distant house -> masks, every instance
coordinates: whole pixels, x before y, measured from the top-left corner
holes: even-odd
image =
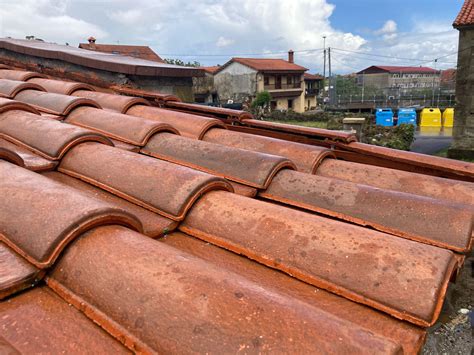
[[[100,52],[106,53],[123,55],[162,63],[164,62],[160,56],[153,51],[150,47],[146,46],[132,45],[98,44],[97,45],[96,40],[93,36],[88,38],[88,43],[80,43],[79,48]]]
[[[246,58],[233,58],[218,69],[214,75],[214,84],[221,102],[226,102],[243,103],[251,101],[255,97],[258,92],[267,91],[271,94],[272,98],[271,105],[272,109],[279,109],[284,110],[291,109],[297,112],[303,112],[305,108],[305,85],[303,74],[307,69],[294,63],[293,51],[289,51],[288,60],[278,59]]]
[[[453,93],[455,92],[456,78],[456,69],[452,68],[451,69],[447,69],[442,71],[441,73],[440,80],[440,86],[442,90],[446,91],[450,91]]]
[[[404,94],[416,90],[439,88],[440,84],[440,71],[427,67],[393,66],[371,66],[357,73],[358,84],[368,87],[373,87],[382,91],[386,94]]]
[[[453,139],[453,144],[447,154],[453,158],[465,158],[474,159],[474,74],[474,1],[470,0],[466,0],[462,8],[453,25],[459,32],[458,61],[456,79],[456,107],[454,120]]]
[[[198,67],[203,70],[205,74],[203,77],[197,77],[193,78],[193,89],[195,101],[196,103],[217,104],[219,100],[216,90],[214,86],[214,74],[219,70],[220,66],[210,66],[206,67]]]
[[[305,93],[305,110],[310,110],[316,108],[317,104],[317,98],[322,88],[324,78],[322,76],[308,73],[304,73]]]

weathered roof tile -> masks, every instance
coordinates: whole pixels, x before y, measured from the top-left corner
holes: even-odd
[[[38,174],[0,160],[0,188],[2,199],[2,213],[0,213],[0,239],[15,251],[39,268],[45,268],[51,266],[65,246],[76,237],[94,226],[113,223],[126,225],[141,231],[142,227],[138,219],[124,210],[89,197],[76,190],[55,182]]]
[[[22,147],[12,143],[0,137],[0,149],[5,149],[9,151],[14,153],[21,161],[10,161],[20,166],[30,170],[39,172],[52,170],[57,166],[57,162],[46,159]]]
[[[86,90],[78,90],[74,92],[73,91],[72,95],[89,99],[94,101],[100,104],[103,108],[125,114],[128,110],[136,105],[151,105],[148,101],[144,99],[136,97],[112,94]]]
[[[129,201],[149,209],[166,217],[178,221],[182,220],[190,207],[205,192],[216,189],[232,190],[231,186],[223,179],[201,172],[164,161],[96,143],[87,143],[75,146],[62,160],[58,169],[60,171],[98,186],[115,194]],[[133,172],[129,174],[124,171]]]
[[[39,85],[21,81],[17,81],[5,79],[0,79],[0,97],[4,97],[6,98],[13,99],[15,96],[17,94],[23,90],[31,90],[44,91],[46,90]]]
[[[180,134],[171,125],[143,118],[98,109],[89,107],[79,107],[71,112],[65,121],[72,124],[97,131],[111,138],[130,144],[137,146],[142,146],[146,145],[150,137],[159,132],[170,132]]]
[[[206,172],[214,175],[221,176],[230,180],[246,185],[257,188],[266,188],[270,183],[274,175],[280,170],[284,168],[295,169],[294,164],[289,160],[282,157],[235,148],[187,138],[168,133],[161,133],[152,137],[141,152],[158,158]]]
[[[78,90],[82,90],[95,91],[93,87],[87,84],[78,82],[72,82],[60,80],[47,79],[43,78],[32,78],[28,79],[28,83],[34,83],[44,88],[47,92],[61,94],[66,95],[70,95],[74,92]]]

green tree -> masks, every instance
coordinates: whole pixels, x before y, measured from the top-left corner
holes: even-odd
[[[196,61],[190,62],[185,62],[180,59],[164,58],[165,63],[170,64],[181,66],[192,67],[200,67],[201,65],[200,63]]]
[[[251,105],[253,109],[259,107],[263,109],[267,107],[269,104],[271,100],[271,94],[267,91],[263,91],[258,93],[257,94]]]

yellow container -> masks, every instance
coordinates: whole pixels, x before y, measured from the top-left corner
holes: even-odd
[[[442,116],[443,120],[443,126],[446,127],[453,127],[454,115],[454,108],[446,108],[444,111]]]
[[[441,112],[439,108],[425,108],[421,111],[420,118],[420,127],[441,127],[441,123],[442,117]]]

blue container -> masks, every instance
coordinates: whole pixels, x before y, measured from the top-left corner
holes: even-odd
[[[377,108],[376,111],[375,115],[376,119],[376,123],[377,125],[386,126],[393,126],[393,112],[391,108]]]
[[[398,120],[397,125],[404,124],[411,124],[415,126],[416,126],[417,120],[416,110],[412,108],[400,108],[398,111]]]

